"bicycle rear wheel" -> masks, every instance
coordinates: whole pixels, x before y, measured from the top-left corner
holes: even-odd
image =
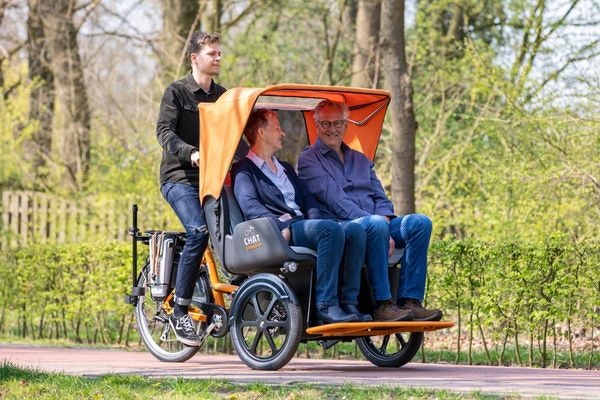
[[[423,332],[406,332],[402,333],[397,333],[389,335],[358,338],[356,341],[361,352],[367,360],[377,366],[382,367],[395,368],[400,367],[411,361],[418,351],[423,341],[424,336]]]
[[[199,348],[197,347],[189,347],[179,342],[169,324],[168,319],[168,315],[162,306],[162,302],[154,300],[150,294],[150,288],[148,284],[149,262],[146,262],[138,278],[137,286],[145,289],[145,295],[139,296],[135,308],[135,315],[139,333],[144,344],[148,351],[158,359],[165,362],[183,362],[188,360],[196,354]]]

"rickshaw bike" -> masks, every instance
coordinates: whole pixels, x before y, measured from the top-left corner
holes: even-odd
[[[200,126],[200,198],[205,214],[210,238],[208,248],[204,255],[190,310],[190,315],[203,342],[209,336],[218,338],[229,334],[237,355],[249,368],[261,370],[276,370],[285,366],[295,354],[300,343],[315,341],[327,348],[341,341],[355,341],[364,357],[378,367],[401,367],[413,358],[423,342],[424,332],[447,328],[455,325],[450,321],[356,322],[319,325],[316,319],[314,296],[316,252],[306,248],[289,246],[271,218],[261,218],[245,221],[229,183],[229,169],[238,149],[245,143],[241,133],[253,108],[268,108],[278,111],[287,137],[283,149],[291,148],[299,151],[307,144],[314,143],[316,135],[313,113],[314,107],[323,99],[345,101],[350,108],[349,123],[344,142],[374,159],[391,94],[384,90],[308,85],[282,84],[261,88],[236,88],[228,90],[214,103],[199,104]],[[194,356],[200,347],[189,347],[177,341],[167,319],[173,309],[173,290],[179,256],[185,240],[185,233],[157,231],[140,231],[137,226],[137,205],[132,207],[132,291],[126,300],[134,306],[138,331],[145,346],[157,359],[167,362],[183,362]],[[366,273],[362,279],[359,307],[362,312],[373,313],[374,303]],[[396,293],[402,249],[391,256],[389,270],[392,293]],[[149,245],[149,255],[138,273],[137,242]]]

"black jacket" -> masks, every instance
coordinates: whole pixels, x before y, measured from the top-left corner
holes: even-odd
[[[160,167],[160,184],[171,182],[184,183],[199,187],[199,172],[198,167],[193,166],[190,159],[192,152],[198,149],[199,141],[199,119],[198,104],[202,102],[214,102],[227,90],[213,81],[207,94],[197,83],[190,72],[185,78],[174,82],[166,88],[161,101],[156,131],[158,141],[163,149]]]

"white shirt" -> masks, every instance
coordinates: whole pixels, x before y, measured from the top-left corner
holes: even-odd
[[[293,209],[296,215],[303,215],[299,207],[295,201],[295,190],[293,185],[285,172],[285,169],[274,156],[272,159],[276,167],[276,172],[272,171],[264,160],[258,156],[250,149],[246,157],[252,161],[272,182],[282,193],[286,204],[289,208]]]

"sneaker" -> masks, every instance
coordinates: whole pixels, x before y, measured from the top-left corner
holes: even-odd
[[[438,321],[442,319],[443,315],[442,311],[438,309],[431,309],[429,310],[423,307],[421,303],[418,300],[406,298],[401,300],[400,299],[401,308],[408,311],[412,311],[414,315],[414,320],[421,321]]]
[[[188,346],[195,347],[200,346],[201,342],[201,338],[196,332],[193,324],[191,319],[187,313],[184,316],[177,318],[172,314],[169,318],[169,322],[171,326],[174,331],[177,338],[180,342]]]
[[[413,312],[409,310],[402,309],[398,306],[389,300],[381,302],[382,303],[374,310],[374,321],[409,321],[413,319]]]

